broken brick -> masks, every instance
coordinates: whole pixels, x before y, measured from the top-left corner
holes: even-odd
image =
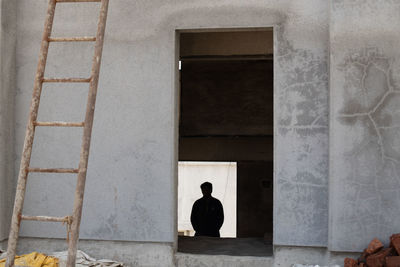
[[[344,263],[344,267],[356,267],[358,266],[358,262],[356,260],[349,258],[345,258]]]
[[[381,250],[374,254],[367,257],[366,262],[367,266],[370,267],[382,267],[385,265],[386,257],[390,256],[392,254],[393,250],[392,248],[388,248]]]
[[[400,267],[400,256],[393,256],[391,257],[387,257],[386,260],[386,267]]]
[[[392,247],[396,250],[397,254],[400,255],[400,234],[395,234],[397,235],[392,235],[390,239],[391,240],[390,245]]]
[[[400,233],[395,234],[391,235],[390,240],[394,239],[395,238],[400,237]]]
[[[366,258],[368,255],[366,251],[364,250],[362,254],[358,259],[358,264],[364,263],[366,262]]]
[[[376,238],[372,240],[365,251],[368,255],[374,254],[375,253],[382,249],[384,246],[382,242]]]
[[[345,258],[344,261],[344,267],[357,267],[358,265],[357,261],[349,258]]]
[[[396,238],[400,237],[400,233],[396,233],[398,234],[394,234],[390,236],[390,245],[392,248],[392,240]]]

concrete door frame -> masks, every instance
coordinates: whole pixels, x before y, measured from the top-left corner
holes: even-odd
[[[179,151],[179,129],[180,107],[180,90],[181,92],[179,76],[180,77],[179,71],[180,51],[180,33],[212,32],[255,31],[272,30],[273,34],[273,57],[277,54],[278,49],[276,25],[267,25],[254,27],[247,25],[231,27],[218,27],[196,28],[175,28],[175,51],[174,58],[175,56],[174,67],[174,91],[175,101],[174,114],[175,112],[174,121],[174,196],[174,238],[173,249],[176,254],[178,247],[178,173]],[[274,57],[273,62],[273,108],[274,112],[273,117],[273,214],[275,216],[276,206],[276,185],[276,177],[275,173],[276,165],[276,137],[276,124],[277,118],[276,105],[277,101],[276,86],[276,61]],[[273,239],[275,235],[275,225],[274,223],[275,219],[273,215]]]

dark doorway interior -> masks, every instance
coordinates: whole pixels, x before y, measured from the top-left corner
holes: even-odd
[[[179,237],[178,251],[191,253],[265,256],[272,255],[273,176],[273,50],[272,29],[252,31],[184,33],[180,33],[180,114],[179,137],[179,161],[224,161],[237,162],[237,239],[221,239],[215,240],[204,238]]]
[[[249,161],[247,162],[238,162],[237,171],[238,171],[237,178],[237,211],[237,237],[241,238],[246,237],[264,237],[264,241],[272,242],[272,227],[273,203],[272,180],[273,167],[271,161]]]

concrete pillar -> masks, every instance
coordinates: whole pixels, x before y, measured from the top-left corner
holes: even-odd
[[[15,66],[16,36],[16,1],[1,0],[0,3],[0,17],[1,21],[0,30],[0,115],[0,241],[7,238],[9,221],[11,208],[11,200],[12,196],[11,191],[14,174],[13,170],[14,166],[13,136],[14,114],[13,109],[14,109],[15,77],[16,70]]]
[[[333,0],[331,8],[330,39],[330,147],[330,236],[329,241],[330,249],[334,251],[361,251],[373,237],[377,237],[384,241],[388,241],[389,235],[399,231],[400,187],[400,105],[400,52],[399,47],[400,5],[398,1],[378,1],[374,0],[358,1]]]

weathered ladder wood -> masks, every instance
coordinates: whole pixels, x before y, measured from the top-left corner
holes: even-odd
[[[68,245],[68,254],[67,267],[75,266],[76,255],[81,217],[89,153],[96,98],[104,39],[105,28],[106,24],[109,0],[49,0],[48,8],[42,40],[39,59],[35,79],[28,121],[22,155],[15,199],[8,245],[6,267],[13,267],[14,263],[21,221],[23,220],[66,223],[70,226],[71,234]],[[27,180],[29,172],[52,173],[78,173],[76,190],[72,215],[63,217],[33,216],[22,215],[23,206],[25,195]],[[77,169],[73,168],[66,169],[61,168],[47,169],[30,167],[30,163],[35,130],[37,126],[58,127],[83,127],[83,133],[79,165]],[[87,102],[86,113],[84,122],[38,122],[37,119],[42,87],[44,82],[57,83],[89,83],[89,90]],[[87,42],[95,42],[95,49],[90,78],[45,78],[44,76],[50,42]],[[51,35],[56,7],[57,3],[76,3],[78,2],[101,2],[101,7],[96,37],[70,37],[52,38]]]

